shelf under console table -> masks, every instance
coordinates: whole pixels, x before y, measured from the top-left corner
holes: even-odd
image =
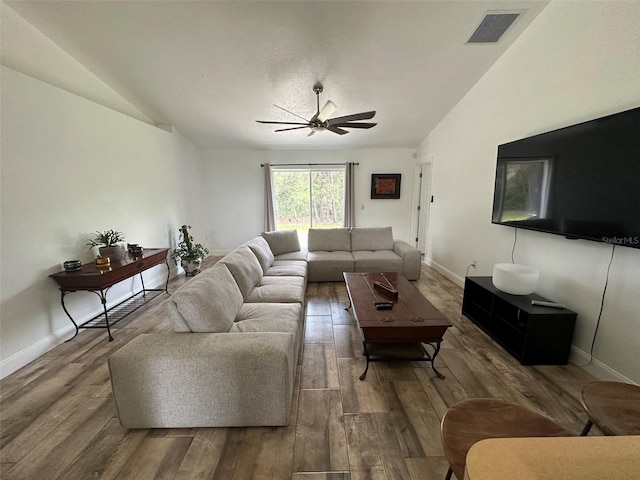
[[[126,253],[123,258],[111,261],[109,266],[97,266],[94,262],[84,265],[78,271],[63,271],[50,275],[57,283],[61,292],[61,304],[64,311],[75,327],[75,333],[71,339],[75,338],[81,328],[106,328],[109,341],[113,340],[111,333],[111,327],[163,293],[168,293],[168,286],[170,270],[167,258],[169,248],[146,249],[140,254]],[[95,293],[99,297],[103,307],[103,312],[80,324],[75,321],[65,305],[65,296],[71,292],[84,291]],[[143,289],[116,305],[107,308],[106,294],[113,285],[133,277],[139,273]],[[147,289],[144,284],[142,272],[163,263],[167,266],[167,276],[164,288]]]
[[[532,305],[531,300],[549,301],[538,295],[513,295],[502,292],[493,285],[491,277],[466,277],[462,309],[462,313],[519,361],[522,365],[567,365],[577,314],[571,310]]]

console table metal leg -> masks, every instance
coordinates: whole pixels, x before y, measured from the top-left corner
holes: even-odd
[[[106,294],[106,290],[92,291],[97,295],[98,295],[101,301],[104,311],[105,321],[105,325],[107,330],[108,336],[108,341],[110,342],[114,340],[111,334],[108,316],[108,312]]]
[[[170,266],[168,261],[166,259],[165,262],[164,262],[167,268],[167,276],[165,285],[165,289],[164,289],[167,294],[169,294],[168,289],[168,285],[170,278]]]
[[[146,289],[144,283],[144,281],[143,276],[141,271],[139,274],[140,275],[142,290],[143,297],[147,298],[146,297]]]
[[[69,341],[76,337],[77,336],[79,332],[79,330],[78,326],[68,311],[65,305],[64,300],[65,295],[70,292],[68,292],[63,290],[61,290],[61,304],[64,311],[67,316],[75,327],[75,332],[73,336],[69,339],[65,341]]]

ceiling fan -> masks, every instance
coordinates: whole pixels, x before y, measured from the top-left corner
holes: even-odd
[[[355,128],[368,129],[376,125],[377,123],[357,122],[361,120],[368,120],[374,117],[376,112],[374,111],[364,112],[340,117],[328,118],[334,113],[337,108],[335,104],[329,100],[325,104],[321,110],[319,106],[319,96],[323,91],[323,85],[319,82],[314,85],[313,90],[316,95],[317,105],[317,111],[313,117],[308,120],[303,117],[285,109],[277,105],[274,106],[305,121],[304,123],[298,122],[263,121],[257,120],[258,123],[284,125],[297,125],[292,127],[276,129],[275,132],[294,130],[307,128],[311,128],[310,136],[319,131],[328,130],[340,135],[350,133],[343,128]]]

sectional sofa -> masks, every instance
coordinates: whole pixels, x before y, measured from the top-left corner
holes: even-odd
[[[391,233],[389,229],[337,229],[309,232],[309,251],[300,248],[295,231],[283,232],[267,232],[248,241],[175,291],[165,303],[165,309],[175,333],[139,335],[108,359],[114,400],[120,421],[125,428],[155,428],[265,426],[287,425],[289,419],[297,362],[301,364],[305,313],[305,294],[307,281],[342,280],[342,271],[403,271],[415,278],[419,273],[420,252],[404,244],[387,239]],[[364,250],[363,247],[375,247],[378,239],[380,250]]]

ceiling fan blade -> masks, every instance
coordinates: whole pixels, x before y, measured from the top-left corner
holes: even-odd
[[[282,107],[275,104],[273,106],[283,111],[299,118],[308,122],[308,120],[303,117],[292,112]]]
[[[308,128],[308,126],[301,126],[297,127],[288,128],[280,129],[276,129],[275,132],[279,132],[293,130],[299,129]]]
[[[372,119],[375,115],[376,111],[372,111],[368,112],[365,112],[339,117],[334,118],[327,120],[328,125],[333,125],[352,121],[365,120]]]
[[[334,113],[337,109],[337,107],[332,101],[328,100],[320,111],[317,115],[317,120],[323,122],[328,119],[330,115]]]
[[[359,128],[366,129],[371,128],[377,125],[377,123],[363,123],[347,122],[345,123],[335,124],[331,125],[335,127],[348,128],[346,127],[355,128]]]
[[[288,122],[268,121],[262,121],[258,120],[255,122],[259,123],[268,124],[273,124],[292,125],[301,125],[308,126],[308,123],[294,122]]]
[[[341,128],[334,126],[329,126],[328,125],[327,130],[329,130],[340,135],[343,135],[349,133],[348,131],[344,130]]]

